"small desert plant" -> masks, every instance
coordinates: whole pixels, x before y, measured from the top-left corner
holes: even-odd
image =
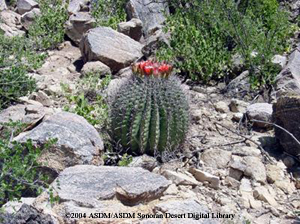
[[[146,153],[152,155],[160,154],[167,150],[172,151],[176,149],[184,140],[189,126],[189,107],[187,99],[180,86],[179,80],[175,77],[171,75],[172,66],[164,63],[158,63],[150,61],[138,63],[132,66],[133,74],[129,80],[122,85],[114,97],[111,107],[111,112],[110,116],[111,122],[111,134],[114,141],[122,146],[124,150],[134,154],[141,154]]]
[[[0,133],[0,208],[5,203],[10,200],[20,199],[24,195],[29,196],[27,195],[35,196],[48,186],[47,181],[48,177],[40,171],[41,164],[37,163],[37,159],[43,149],[48,148],[57,140],[49,140],[43,147],[34,147],[31,140],[21,143],[13,141],[13,137],[22,131],[26,126],[20,122],[8,122],[10,123],[1,124],[3,127]]]

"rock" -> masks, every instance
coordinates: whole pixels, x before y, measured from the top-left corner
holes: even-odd
[[[272,63],[276,65],[279,65],[281,69],[285,66],[287,62],[287,58],[286,56],[278,55],[274,55],[274,57],[272,59]]]
[[[167,178],[167,179],[172,181],[174,184],[179,185],[188,185],[197,186],[199,184],[197,180],[192,176],[182,173],[170,170],[164,170],[162,173],[163,176]]]
[[[84,8],[87,7],[89,1],[87,0],[70,0],[69,3],[67,10],[70,15],[74,14],[80,11]]]
[[[250,180],[246,178],[243,178],[241,181],[241,183],[239,187],[240,192],[252,192],[252,186]]]
[[[33,8],[31,11],[27,12],[22,15],[21,20],[22,24],[26,30],[28,30],[30,26],[34,21],[37,16],[41,14],[41,12],[39,8]]]
[[[209,182],[211,187],[215,189],[219,189],[220,185],[220,181],[219,177],[213,175],[195,168],[190,168],[189,170],[197,180],[203,182],[207,181]]]
[[[132,162],[127,166],[132,167],[141,167],[145,169],[150,171],[151,172],[154,168],[158,166],[158,164],[155,158],[147,155],[146,154],[141,156],[135,157],[133,157]]]
[[[288,179],[290,178],[286,178],[284,179],[275,181],[274,185],[278,187],[280,189],[285,193],[288,194],[293,194],[291,193],[295,192],[296,188],[295,189],[295,184]]]
[[[229,105],[230,111],[236,113],[245,113],[246,111],[246,109],[249,105],[249,103],[236,99],[232,99]]]
[[[243,157],[246,156],[251,156],[260,157],[261,155],[261,151],[257,148],[255,147],[243,146],[239,148],[235,150],[234,150],[233,154],[236,155]]]
[[[209,149],[204,151],[201,155],[201,159],[205,164],[206,166],[214,168],[218,168],[223,169],[221,168],[226,168],[231,159],[231,157],[232,153],[228,151],[220,149],[214,148],[213,149]]]
[[[143,46],[129,37],[110,28],[106,27],[97,27],[88,31],[83,37],[80,44],[80,49],[83,57],[85,61],[94,61],[99,60],[111,68],[111,70],[115,72],[130,65],[134,61],[142,56],[141,50]]]
[[[18,0],[17,3],[17,9],[18,13],[22,15],[23,14],[32,10],[33,8],[38,7],[38,3],[36,1],[32,0]]]
[[[21,21],[21,16],[13,11],[9,10],[5,10],[1,11],[0,9],[0,31],[4,32],[4,35],[7,37],[21,36],[25,34],[25,32],[21,30],[22,26]]]
[[[224,90],[225,94],[231,97],[239,98],[241,99],[245,99],[247,95],[251,94],[252,93],[251,88],[249,75],[249,71],[245,71],[243,72],[229,83]]]
[[[19,209],[23,206],[21,205],[26,204],[30,206],[32,205],[35,199],[36,198],[25,198],[23,197],[19,200],[21,201],[10,201],[3,205],[2,208],[4,212],[11,214],[13,214],[19,211]]]
[[[26,204],[23,204],[17,213],[13,215],[10,219],[4,222],[6,224],[19,224],[23,223],[38,224],[53,224],[57,223],[55,219],[54,219],[49,215],[44,214],[40,212],[31,206]]]
[[[266,172],[264,164],[261,162],[260,158],[259,158],[252,156],[241,157],[233,155],[229,165],[233,169],[230,169],[229,175],[234,178],[238,180],[242,177],[241,171],[246,176],[248,176],[257,181],[261,183],[265,183],[266,179]]]
[[[218,101],[220,102],[217,102],[214,106],[216,110],[217,111],[221,113],[225,113],[229,112],[229,109],[227,103],[223,101]]]
[[[258,182],[263,183],[267,182],[266,181],[266,170],[264,165],[261,161],[261,159],[256,157],[251,156],[247,156],[243,158],[246,165],[244,172],[245,175],[250,177]]]
[[[127,22],[123,22],[119,23],[117,28],[118,32],[122,33],[128,36],[137,41],[138,41],[141,39],[142,35],[142,31],[143,25],[141,20],[134,18],[131,19],[131,20]]]
[[[67,167],[79,164],[91,164],[100,165],[101,161],[100,157],[104,147],[103,142],[95,128],[86,121],[83,117],[67,112],[61,112],[52,116],[43,122],[31,131],[23,133],[16,137],[15,140],[21,142],[31,139],[35,145],[43,145],[50,139],[57,138],[57,142],[48,150],[44,150],[40,156],[39,162],[48,164],[46,166],[58,173]]]
[[[6,10],[7,8],[6,1],[4,0],[0,0],[0,11]]]
[[[180,215],[181,214],[186,214],[186,216],[184,217],[180,217],[174,218],[168,217],[169,219],[167,223],[173,224],[188,223],[194,224],[199,223],[206,224],[210,224],[219,223],[209,217],[202,217],[202,215],[206,215],[210,212],[206,205],[201,203],[196,200],[192,199],[187,199],[185,200],[176,200],[164,202],[158,204],[154,207],[154,211],[156,214],[159,213],[163,213],[176,214]]]
[[[150,172],[142,168],[130,167],[93,166],[91,165],[77,165],[77,166],[66,168],[58,177],[53,186],[56,190],[61,200],[66,201],[73,201],[79,204],[83,204],[91,206],[97,206],[101,200],[106,200],[111,199],[116,196],[122,203],[133,205],[141,202],[153,200],[160,197],[170,184],[170,181],[166,180],[164,177]],[[55,183],[58,181],[59,184]]]
[[[267,103],[254,103],[256,104],[249,105],[247,108],[246,113],[251,122],[252,119],[257,120],[271,123],[272,121],[272,114],[273,112],[272,105]],[[271,125],[259,122],[254,121],[253,124],[256,127],[261,128],[265,128],[272,127]]]
[[[6,123],[10,121],[11,120],[15,122],[17,121],[21,121],[21,122],[26,124],[30,124],[34,123],[45,116],[49,116],[56,112],[54,111],[56,110],[40,106],[35,106],[25,105],[17,104],[19,105],[10,106],[9,108],[5,109],[0,112],[0,123]]]
[[[290,154],[295,156],[299,156],[300,152],[300,124],[299,120],[300,106],[300,96],[288,96],[279,98],[277,102],[273,106],[274,113],[273,114],[274,123],[283,128],[292,134],[296,139],[295,139],[289,134],[285,131],[279,128],[275,127],[275,135],[278,140],[285,151]],[[300,78],[300,72],[299,75]]]
[[[196,122],[201,120],[202,116],[202,110],[201,109],[197,109],[195,110],[191,110],[191,115],[193,120],[196,121]]]
[[[170,33],[164,33],[162,29],[158,29],[149,37],[148,37],[144,46],[142,49],[142,53],[147,57],[151,57],[150,56],[155,54],[157,49],[161,46],[164,45],[171,46],[169,45]]]
[[[164,22],[166,20],[165,15],[168,15],[169,13],[167,2],[153,2],[149,3],[149,1],[131,0],[127,3],[126,7],[126,11],[129,19],[136,18],[141,20],[143,24],[143,32],[146,38],[147,38],[153,34]]]
[[[276,165],[271,164],[267,164],[266,167],[267,174],[267,178],[268,182],[272,184],[273,183],[278,180],[282,180],[284,177],[284,172],[281,168]]]
[[[36,100],[36,101],[41,103],[43,106],[47,106],[48,107],[54,104],[53,103],[53,102],[46,93],[40,90],[36,93],[34,93],[30,95],[29,99]]]
[[[90,73],[96,73],[99,77],[100,79],[100,76],[108,74],[111,74],[110,68],[106,65],[103,63],[99,61],[91,61],[93,62],[89,62],[85,63],[81,71],[82,74],[84,75],[88,75]]]
[[[276,97],[277,99],[282,96],[286,95],[288,93],[294,93],[295,95],[299,95],[300,93],[300,46],[298,46],[295,50],[289,57],[289,59],[288,63],[284,68],[277,76],[275,82],[275,92],[273,93]]]
[[[224,181],[226,186],[227,186],[234,189],[238,189],[240,185],[240,182],[234,178],[229,176],[228,175],[225,179],[225,181]]]
[[[240,122],[241,120],[242,119],[243,119],[244,114],[242,113],[233,113],[232,120],[236,122]]]
[[[76,45],[80,45],[79,44],[84,33],[85,33],[90,29],[94,27],[96,22],[89,12],[78,12],[76,13],[71,15],[65,25],[66,31],[67,36],[72,40],[73,40]]]
[[[287,168],[292,168],[296,163],[295,159],[294,158],[290,156],[286,156],[285,158],[284,156],[283,162]]]
[[[278,206],[278,204],[274,198],[268,191],[264,186],[260,186],[255,188],[253,193],[254,197],[258,199],[259,200],[264,201],[268,203],[272,206]]]

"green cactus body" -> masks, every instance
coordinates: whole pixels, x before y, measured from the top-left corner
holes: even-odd
[[[145,153],[152,155],[166,151],[171,151],[176,149],[185,139],[189,124],[189,107],[188,102],[180,86],[180,82],[177,78],[172,76],[168,77],[156,76],[143,76],[133,75],[128,81],[121,86],[119,92],[117,92],[112,103],[111,116],[111,130],[114,141],[120,143],[125,150],[133,154],[139,155]]]

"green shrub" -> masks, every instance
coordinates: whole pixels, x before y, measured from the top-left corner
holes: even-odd
[[[62,85],[63,89],[65,93],[65,96],[68,101],[68,103],[64,106],[64,110],[75,113],[83,117],[91,124],[99,128],[105,128],[108,122],[108,106],[104,98],[100,93],[106,88],[109,83],[111,79],[111,75],[106,75],[103,79],[99,79],[99,77],[97,74],[91,73],[82,78],[78,83],[76,88],[77,90],[76,92],[72,91],[67,85]]]
[[[29,195],[33,196],[41,192],[47,186],[47,176],[43,174],[39,171],[40,165],[37,161],[37,159],[41,152],[42,148],[35,148],[30,139],[25,143],[21,144],[12,140],[13,137],[22,131],[25,126],[19,122],[11,122],[9,123],[3,124],[4,130],[2,129],[0,137],[0,208],[5,203],[10,200],[20,199],[24,195]],[[43,148],[47,148],[56,141],[51,139]]]
[[[91,12],[96,21],[96,25],[99,26],[106,26],[110,27],[114,29],[117,29],[117,25],[121,22],[127,21],[126,20],[126,14],[125,9],[127,0],[95,0],[93,1],[92,2],[92,10]]]
[[[8,106],[17,100],[17,98],[25,95],[35,89],[35,80],[29,78],[26,74],[34,69],[36,69],[42,65],[43,61],[47,54],[35,52],[33,47],[31,43],[27,38],[23,37],[18,37],[10,38],[3,36],[5,35],[0,34],[0,44],[1,48],[0,53],[0,110]]]
[[[35,44],[36,49],[42,50],[45,49],[54,48],[63,41],[64,37],[65,30],[64,25],[68,18],[68,14],[66,8],[66,4],[61,0],[39,0],[39,6],[41,11],[41,15],[37,17],[34,23],[30,26],[29,31],[29,37]]]
[[[232,55],[237,54],[241,55],[245,63],[245,67],[250,70],[253,88],[267,84],[272,84],[277,73],[277,67],[272,65],[271,60],[274,55],[278,53],[282,53],[287,50],[289,45],[288,38],[291,34],[292,29],[286,12],[280,9],[276,0],[255,0],[251,1],[243,0],[238,6],[235,0],[205,0],[201,1],[193,0],[185,5],[180,1],[172,1],[172,6],[175,12],[168,17],[166,24],[166,30],[171,32],[171,36],[170,47],[166,46],[162,46],[157,53],[157,57],[161,60],[173,60],[176,66],[182,74],[194,80],[207,82],[212,79],[226,78],[227,75],[231,75],[232,67]],[[255,51],[257,56],[251,56]]]

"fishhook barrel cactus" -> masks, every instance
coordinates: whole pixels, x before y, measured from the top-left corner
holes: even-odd
[[[172,71],[172,66],[165,63],[159,63],[151,61],[144,61],[134,64],[132,67],[133,74],[128,81],[124,83],[116,94],[112,103],[111,118],[111,130],[114,141],[119,143],[132,154],[141,154],[146,153],[150,155],[155,155],[167,150],[169,151],[174,150],[184,141],[189,125],[189,107],[187,99],[181,88],[178,78],[171,75]]]

